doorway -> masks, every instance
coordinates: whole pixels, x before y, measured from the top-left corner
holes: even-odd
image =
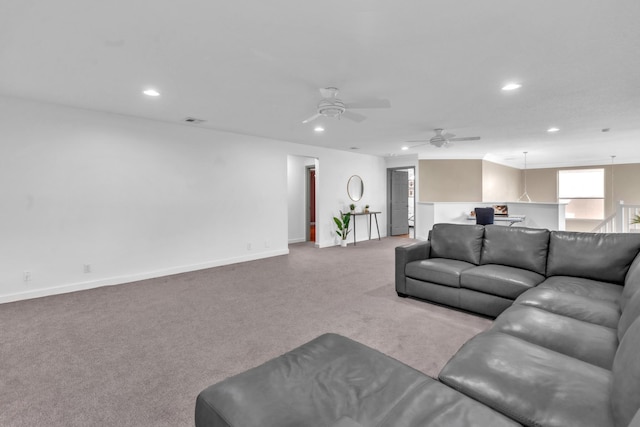
[[[411,238],[415,238],[415,167],[399,167],[387,169],[388,183],[387,199],[388,209],[388,235],[393,236],[397,236],[406,235]]]
[[[321,234],[319,229],[321,225],[316,223],[317,213],[319,206],[318,194],[319,182],[319,159],[305,156],[288,155],[287,159],[288,211],[287,219],[288,225],[288,244],[308,242],[316,243]]]
[[[306,241],[316,242],[316,171],[315,166],[306,166],[306,203]]]

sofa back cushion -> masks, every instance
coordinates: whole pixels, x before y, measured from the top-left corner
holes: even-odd
[[[611,405],[616,426],[622,427],[626,427],[630,422],[640,407],[640,363],[638,363],[638,354],[640,354],[640,319],[637,319],[629,328],[623,338],[619,346],[615,356],[612,370]]]
[[[440,224],[435,224],[430,234],[431,244],[431,258],[445,258],[464,261],[477,265],[479,264],[484,232],[484,226],[478,225],[452,224],[442,223]]]
[[[487,225],[485,229],[484,240],[481,256],[481,264],[497,264],[525,269],[544,275],[546,271],[546,267],[549,237],[550,232],[545,229],[539,229],[519,227],[509,227],[493,225]]]
[[[547,263],[547,276],[554,276],[559,275],[580,277],[613,283],[622,285],[631,264],[640,250],[640,234],[618,233],[591,233],[552,231],[550,235],[549,252]]]

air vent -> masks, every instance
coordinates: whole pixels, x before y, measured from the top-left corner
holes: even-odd
[[[206,122],[206,120],[196,118],[192,117],[188,117],[184,119],[183,118],[183,122],[191,124],[200,124]]]
[[[353,146],[349,148],[351,149],[349,150],[357,150],[361,148]]]

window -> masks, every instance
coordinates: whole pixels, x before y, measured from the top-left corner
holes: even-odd
[[[565,212],[566,218],[599,220],[604,219],[604,168],[586,169],[560,170],[558,178],[559,188],[558,196],[561,203],[567,203]]]

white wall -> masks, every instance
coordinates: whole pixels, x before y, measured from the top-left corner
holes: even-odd
[[[365,182],[365,195],[372,203],[385,204],[383,159],[377,157],[213,131],[191,126],[154,121],[0,97],[0,260],[0,302],[118,283],[288,253],[288,205],[287,154],[321,158],[322,168],[318,195],[320,246],[334,245],[331,215],[346,205],[346,181],[351,174],[360,173]],[[22,281],[25,270],[31,272],[31,282]],[[84,264],[91,264],[91,273],[83,273]],[[379,197],[372,194],[376,187],[384,191]]]
[[[335,232],[335,225],[332,218],[339,215],[340,210],[347,211],[351,202],[355,204],[358,212],[368,203],[371,211],[382,211],[378,216],[381,237],[386,237],[386,172],[384,159],[376,156],[361,155],[354,153],[316,148],[319,167],[315,170],[318,184],[318,193],[316,194],[317,212],[316,224],[317,242],[321,248],[335,245],[339,243],[338,237]],[[349,199],[347,192],[347,181],[353,175],[358,175],[362,178],[364,185],[364,191],[361,201],[353,202]],[[364,215],[356,218],[357,222],[357,241],[368,240]],[[353,242],[353,235],[349,234],[349,242]],[[375,227],[372,236],[376,235]]]

